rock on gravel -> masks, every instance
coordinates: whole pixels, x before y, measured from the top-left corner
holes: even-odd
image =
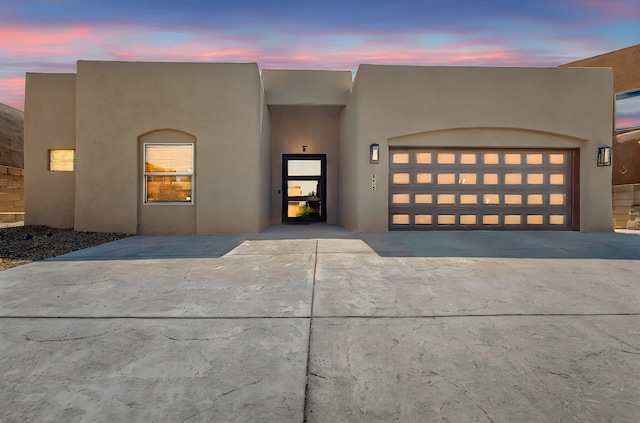
[[[60,229],[43,226],[18,226],[0,228],[0,270],[6,269],[35,261],[40,260],[116,240],[129,236],[121,233],[79,232],[69,229]]]

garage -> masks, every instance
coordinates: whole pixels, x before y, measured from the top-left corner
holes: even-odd
[[[479,229],[536,230],[571,230],[579,227],[577,212],[577,176],[571,170],[577,167],[578,151],[567,149],[464,149],[442,148],[408,148],[394,147],[389,150],[389,230]]]

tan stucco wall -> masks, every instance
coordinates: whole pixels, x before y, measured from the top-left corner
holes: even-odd
[[[326,154],[327,164],[326,211],[327,223],[336,224],[338,220],[338,115],[342,107],[320,106],[279,106],[270,108],[272,127],[271,137],[272,141],[271,158],[271,224],[282,223],[282,191],[278,194],[278,190],[283,190],[282,181],[282,154],[303,154],[301,146],[306,144],[307,148],[305,154]]]
[[[355,231],[386,231],[388,226],[388,146],[576,148],[580,150],[580,229],[584,231],[611,230],[610,167],[598,168],[595,164],[598,145],[611,145],[613,118],[612,69],[411,67],[362,65],[352,88],[350,72],[312,71],[264,71],[262,81],[256,64],[78,62],[78,75],[27,75],[25,171],[27,222],[95,231],[192,233],[257,232],[281,220],[281,154],[301,153],[300,145],[308,145],[307,154],[327,154],[327,222],[339,223]],[[187,135],[196,145],[194,205],[187,206],[150,206],[142,204],[140,143],[158,136],[171,138],[171,134]],[[76,173],[47,172],[48,148],[77,148]],[[376,142],[381,146],[381,164],[369,165],[369,144]],[[372,178],[375,174],[376,189],[372,191]]]
[[[263,69],[262,78],[265,90],[267,105],[329,105],[346,105],[352,83],[352,75],[350,71],[297,70],[275,70]]]
[[[25,225],[45,225],[61,228],[74,228],[74,216],[76,172],[49,172],[49,149],[75,149],[76,74],[36,74],[28,73],[26,77],[25,116],[24,124],[25,130],[24,153]]]
[[[236,232],[257,232],[263,229],[269,218],[261,202],[261,180],[265,175],[265,168],[261,165],[263,145],[261,114],[262,110],[260,75],[256,64],[102,62],[79,61],[77,78],[77,189],[75,228],[81,230],[136,232],[139,201],[139,167],[138,140],[140,136],[161,129],[181,131],[193,135],[197,144],[194,204],[197,233]],[[172,219],[171,212],[157,219]]]
[[[610,145],[613,121],[613,83],[611,69],[415,67],[361,65],[341,122],[339,177],[349,185],[340,187],[340,223],[354,231],[386,231],[388,226],[388,145],[400,145],[405,143],[449,147],[488,145],[504,147],[580,147],[581,207],[581,231],[608,231],[612,229],[610,190],[611,167],[596,167],[597,146]],[[369,164],[369,145],[375,141],[381,145],[381,159],[378,165]],[[376,191],[371,190],[371,178],[376,174]],[[503,127],[509,130],[509,136],[498,135]],[[414,134],[423,134],[413,138],[399,139]]]
[[[260,160],[260,176],[259,185],[260,199],[260,228],[263,229],[267,227],[271,224],[271,197],[272,193],[271,186],[272,169],[271,156],[271,147],[272,143],[271,134],[271,117],[269,109],[264,100],[264,88],[262,85],[261,90],[262,109],[261,107],[261,129],[260,150],[259,154]]]

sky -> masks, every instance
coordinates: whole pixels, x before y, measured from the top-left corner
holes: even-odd
[[[75,73],[77,60],[224,62],[257,62],[261,68],[280,69],[324,69],[356,71],[359,63],[383,64],[478,66],[556,66],[640,43],[640,0],[320,0],[0,0],[0,102],[22,110],[24,106],[24,80],[26,72]]]

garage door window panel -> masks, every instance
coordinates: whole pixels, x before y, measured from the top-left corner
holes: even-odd
[[[499,159],[500,155],[497,153],[487,153],[483,154],[483,160],[485,165],[496,165],[500,164],[500,160]]]
[[[393,194],[392,198],[392,202],[395,204],[410,204],[410,194],[402,193],[404,194]]]
[[[544,216],[542,215],[527,215],[527,224],[530,225],[542,225],[544,222]]]
[[[549,204],[552,205],[557,205],[564,206],[565,204],[565,194],[559,193],[557,194],[550,194],[549,197]]]
[[[455,204],[455,195],[453,194],[439,194],[437,198],[437,204]]]
[[[438,153],[437,156],[437,163],[440,164],[455,164],[455,154],[453,153]]]
[[[433,221],[432,216],[433,215],[418,214],[416,215],[415,216],[415,224],[418,225],[431,225]]]
[[[518,205],[522,204],[522,195],[518,194],[506,194],[505,197],[504,203],[508,205]]]
[[[542,205],[543,203],[543,194],[529,194],[527,197],[527,204],[530,205]]]
[[[454,215],[438,215],[437,220],[438,218],[438,225],[455,225],[456,223],[456,216]]]
[[[549,163],[553,165],[561,165],[565,164],[565,155],[563,154],[550,154],[549,157]]]
[[[466,184],[469,185],[475,185],[477,182],[477,174],[473,173],[460,173],[458,183],[462,185]]]
[[[539,173],[535,173],[537,174],[528,174],[527,177],[527,184],[532,185],[542,185],[544,182],[544,175]]]
[[[549,219],[550,219],[549,222],[551,225],[564,225],[565,220],[565,216],[563,215],[551,215]]]
[[[415,203],[418,204],[432,204],[433,202],[433,198],[432,194],[415,194]]]
[[[393,183],[396,184],[409,184],[410,182],[410,177],[409,173],[397,173],[393,175]]]
[[[431,184],[433,180],[432,175],[431,173],[417,173],[416,178],[416,182],[419,184]]]
[[[432,162],[432,154],[430,153],[416,153],[416,163],[419,164],[431,164]]]
[[[522,216],[520,215],[504,215],[505,225],[521,225],[522,221]]]
[[[470,204],[476,205],[478,201],[478,196],[475,194],[461,194],[460,197],[460,204],[465,205],[472,205]]]
[[[485,225],[499,225],[500,221],[500,216],[498,215],[488,215],[484,214],[482,218],[482,223]]]
[[[565,179],[563,174],[551,174],[549,179],[549,183],[552,185],[564,185],[564,181]]]
[[[452,185],[456,183],[456,177],[455,173],[444,173],[446,174],[441,174],[437,175],[437,183],[440,185]]]
[[[469,165],[476,164],[477,156],[474,152],[474,154],[463,153],[461,154],[460,155],[460,163],[464,165]]]
[[[392,220],[393,224],[398,225],[409,225],[409,215],[407,214],[396,214],[392,216]]]
[[[463,225],[476,225],[477,223],[477,216],[475,215],[461,215],[460,218],[460,224]]]
[[[522,183],[522,174],[520,173],[507,173],[505,176],[505,184],[508,185],[521,185]]]
[[[483,181],[485,185],[498,185],[498,174],[496,173],[486,173],[485,172]]]
[[[394,153],[392,156],[392,162],[396,164],[409,164],[409,153]]]

